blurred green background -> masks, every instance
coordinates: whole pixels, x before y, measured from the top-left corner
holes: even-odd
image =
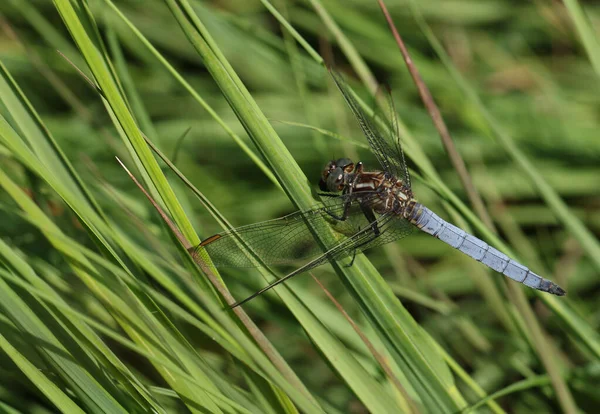
[[[600,259],[597,238],[600,231],[600,77],[599,8],[595,2],[480,0],[388,0],[386,4],[421,76],[433,95],[501,239],[492,239],[475,216],[460,209],[470,203],[402,59],[376,0],[259,0],[169,1],[149,0],[90,1],[4,0],[0,5],[0,61],[2,65],[0,145],[0,281],[0,408],[6,412],[195,412],[458,412],[499,391],[478,412],[595,412],[599,407],[600,359]],[[368,106],[376,102],[364,85],[367,74],[390,86],[401,125],[416,198],[443,217],[491,243],[502,239],[521,263],[566,288],[566,298],[550,298],[517,285],[507,287],[503,277],[423,233],[366,254],[399,300],[361,293],[328,265],[314,271],[372,342],[393,374],[378,360],[309,275],[300,276],[291,285],[299,298],[280,300],[273,292],[243,306],[265,337],[262,343],[235,314],[224,311],[202,273],[192,266],[152,207],[113,158],[119,156],[138,178],[157,185],[151,194],[166,197],[154,177],[164,174],[174,192],[165,204],[180,226],[184,216],[202,239],[224,229],[164,162],[152,171],[124,120],[129,117],[234,227],[274,218],[296,210],[288,195],[299,191],[265,173],[276,159],[260,146],[233,96],[243,96],[237,88],[221,93],[228,78],[218,79],[218,67],[235,71],[303,173],[299,189],[315,189],[322,169],[329,159],[346,156],[364,161],[367,169],[378,168],[357,125],[321,63],[299,42],[300,38],[346,77]],[[267,283],[254,269],[228,269],[220,274],[238,301]],[[195,28],[212,48],[207,32],[222,53],[212,61],[197,47],[181,19],[203,23]],[[109,83],[128,104],[119,109],[106,87]],[[74,67],[94,79],[106,101]],[[171,203],[181,203],[181,217],[174,213]],[[282,24],[284,20],[297,30],[297,38]]]

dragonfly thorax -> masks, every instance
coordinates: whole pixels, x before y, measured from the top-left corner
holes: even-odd
[[[356,200],[361,200],[367,206],[377,213],[382,214],[388,211],[404,216],[406,208],[413,201],[411,189],[404,186],[402,180],[381,171],[364,171],[362,161],[355,164],[349,158],[341,158],[329,162],[324,168],[320,182],[321,190],[334,193],[342,192],[347,195],[354,195]]]

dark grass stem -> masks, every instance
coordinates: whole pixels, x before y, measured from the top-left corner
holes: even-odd
[[[403,41],[396,28],[383,0],[377,0],[380,6],[405,62],[408,69],[418,90],[422,100],[440,136],[451,162],[459,177],[467,195],[475,211],[488,228],[495,232],[497,231],[490,216],[487,211],[480,195],[474,185],[465,163],[462,157],[456,148],[437,105],[414,63]]]

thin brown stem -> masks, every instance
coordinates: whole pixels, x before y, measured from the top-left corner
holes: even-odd
[[[429,90],[420,75],[403,41],[396,28],[383,0],[377,0],[391,30],[409,71],[418,90],[422,100],[440,136],[449,158],[461,181],[467,195],[476,213],[487,226],[495,232],[496,230],[492,220],[485,207],[480,195],[474,185],[465,164],[452,139],[438,107],[435,102]]]
[[[485,225],[495,233],[497,233],[480,197],[473,184],[462,158],[456,149],[437,107],[430,93],[413,63],[405,46],[393,23],[392,19],[382,0],[377,0],[384,14],[420,94],[422,99],[434,122],[451,161],[459,176],[474,209]],[[541,361],[549,375],[558,400],[564,412],[572,413],[577,412],[577,407],[567,385],[562,376],[555,359],[556,355],[551,348],[547,346],[546,334],[538,322],[521,289],[515,283],[508,283],[508,288],[510,292],[510,298],[522,316],[533,340],[533,347],[536,351]]]
[[[388,378],[401,394],[404,398],[409,406],[409,413],[420,413],[418,408],[398,379],[382,354],[378,352],[372,343],[362,331],[342,306],[319,280],[311,273],[310,273],[312,277],[344,317],[347,320],[385,372]]]
[[[301,381],[291,369],[263,333],[249,317],[241,307],[237,307],[232,310],[236,315],[244,326],[252,338],[282,375],[293,385],[299,389],[311,402],[317,403]],[[179,230],[168,216],[121,161],[117,158],[118,161],[130,177],[154,207],[183,246],[189,251],[192,245]],[[208,278],[213,286],[229,306],[234,305],[236,301],[222,281],[218,278],[201,258],[192,253],[191,255],[194,261]],[[148,143],[151,142],[142,134]],[[153,145],[153,150],[157,150]],[[161,152],[161,157],[164,157]]]

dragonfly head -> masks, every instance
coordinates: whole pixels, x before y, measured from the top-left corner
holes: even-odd
[[[330,161],[325,167],[323,171],[319,186],[322,191],[334,192],[338,192],[342,191],[345,185],[349,182],[348,175],[353,172],[355,167],[353,162],[347,158],[342,158]]]

